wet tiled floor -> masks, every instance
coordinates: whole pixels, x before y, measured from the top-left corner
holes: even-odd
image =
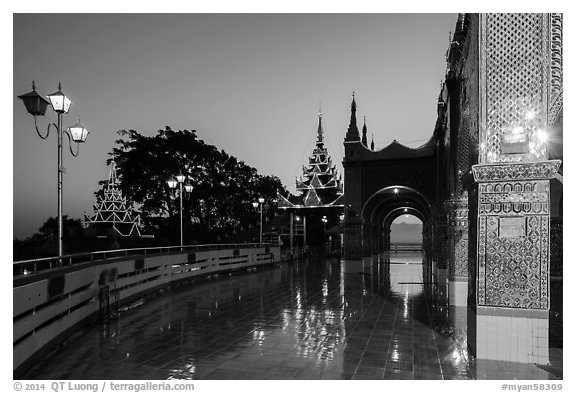
[[[466,352],[465,311],[446,306],[445,289],[424,280],[420,254],[407,254],[393,259],[390,264],[376,265],[367,273],[343,273],[339,260],[313,261],[282,264],[268,269],[222,276],[182,286],[121,313],[119,319],[109,325],[95,325],[77,334],[28,372],[24,379],[288,379],[555,379],[562,378],[562,349],[551,348],[551,366],[542,366],[490,361],[473,361]]]

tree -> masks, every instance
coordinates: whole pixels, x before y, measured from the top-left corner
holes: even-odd
[[[260,197],[264,197],[269,204],[276,196],[276,191],[287,192],[278,177],[258,175],[257,170],[198,138],[195,131],[174,131],[167,127],[152,137],[145,136],[134,130],[122,130],[118,132],[122,138],[116,141],[117,145],[112,152],[116,164],[123,194],[130,200],[139,205],[143,222],[158,237],[173,243],[179,236],[179,196],[166,185],[169,178],[181,172],[187,176],[194,188],[192,194],[184,196],[183,204],[185,237],[187,242],[195,240],[202,243],[215,241],[218,237],[222,238],[231,233],[255,224],[259,218],[258,213],[251,204]],[[269,209],[268,214],[273,215],[273,209]]]
[[[69,238],[73,238],[85,235],[84,234],[84,229],[81,220],[77,219],[70,219],[67,215],[63,215],[63,235],[64,239]],[[57,239],[58,233],[58,223],[57,218],[53,217],[49,217],[39,229],[38,234],[44,239],[48,240]]]
[[[54,256],[58,254],[58,222],[56,217],[51,217],[46,220],[35,234],[23,240],[14,240],[13,244],[14,260],[18,260]],[[85,232],[80,219],[72,219],[65,215],[63,217],[63,240],[65,254],[87,251]]]

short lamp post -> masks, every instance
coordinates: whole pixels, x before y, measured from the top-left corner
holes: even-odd
[[[254,202],[252,203],[254,208],[258,208],[259,205],[260,209],[260,226],[259,239],[259,243],[262,244],[263,236],[263,218],[262,214],[263,214],[262,210],[263,208],[264,198],[260,197],[258,200],[258,202]]]
[[[68,113],[72,101],[62,92],[60,82],[58,86],[58,91],[47,96],[49,101],[44,98],[37,93],[35,83],[32,82],[32,91],[17,97],[23,101],[28,113],[34,117],[36,132],[42,139],[46,139],[49,135],[50,127],[54,127],[57,133],[58,145],[58,209],[57,213],[58,217],[58,255],[60,258],[63,254],[63,213],[62,205],[63,175],[64,169],[62,163],[62,144],[63,134],[68,137],[70,153],[75,157],[78,155],[80,143],[84,143],[89,133],[87,129],[78,122],[66,130],[62,130],[62,115]],[[44,116],[48,105],[49,103],[57,115],[57,123],[49,123],[45,135],[38,130],[37,116]],[[72,142],[76,142],[76,153],[72,149]]]
[[[170,179],[167,182],[170,189],[174,189],[179,185],[179,197],[180,201],[179,205],[180,225],[180,244],[181,250],[183,247],[183,202],[182,204],[183,197],[183,183],[184,184],[184,190],[188,193],[191,193],[193,190],[193,186],[187,182],[185,185],[184,183],[186,180],[186,176],[181,173]]]

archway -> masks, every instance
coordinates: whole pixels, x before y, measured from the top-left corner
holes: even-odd
[[[417,217],[409,212],[409,208],[404,208],[400,210],[402,214],[396,217],[390,224],[390,248],[391,256],[395,255],[398,256],[417,253],[421,262],[422,236],[422,221]]]
[[[405,214],[413,215],[421,221],[423,226],[423,236],[422,243],[424,252],[430,247],[428,234],[432,224],[432,208],[430,203],[426,197],[416,189],[401,185],[392,185],[381,189],[376,192],[367,200],[362,209],[363,229],[362,235],[364,243],[365,257],[369,256],[380,255],[390,250],[390,226],[395,219]]]

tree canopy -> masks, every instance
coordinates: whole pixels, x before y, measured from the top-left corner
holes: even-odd
[[[167,180],[180,173],[186,175],[189,183],[194,187],[191,194],[184,193],[183,206],[185,242],[193,241],[204,242],[213,241],[227,233],[243,230],[257,223],[259,214],[252,204],[262,196],[269,207],[266,214],[273,214],[273,204],[277,190],[284,194],[286,190],[277,177],[258,174],[257,170],[214,146],[206,143],[197,137],[195,130],[175,131],[167,127],[153,136],[145,136],[134,130],[122,130],[118,132],[121,138],[116,141],[117,146],[113,150],[112,155],[115,160],[123,194],[141,210],[141,217],[145,226],[157,236],[172,239],[179,237],[179,192],[168,188]]]
[[[57,217],[49,217],[42,225],[35,234],[23,240],[13,239],[13,259],[18,260],[45,257],[57,255],[58,249],[58,222]],[[67,215],[63,215],[63,225],[64,253],[71,253],[82,252],[86,250],[86,245],[85,232],[81,220],[69,218]]]

